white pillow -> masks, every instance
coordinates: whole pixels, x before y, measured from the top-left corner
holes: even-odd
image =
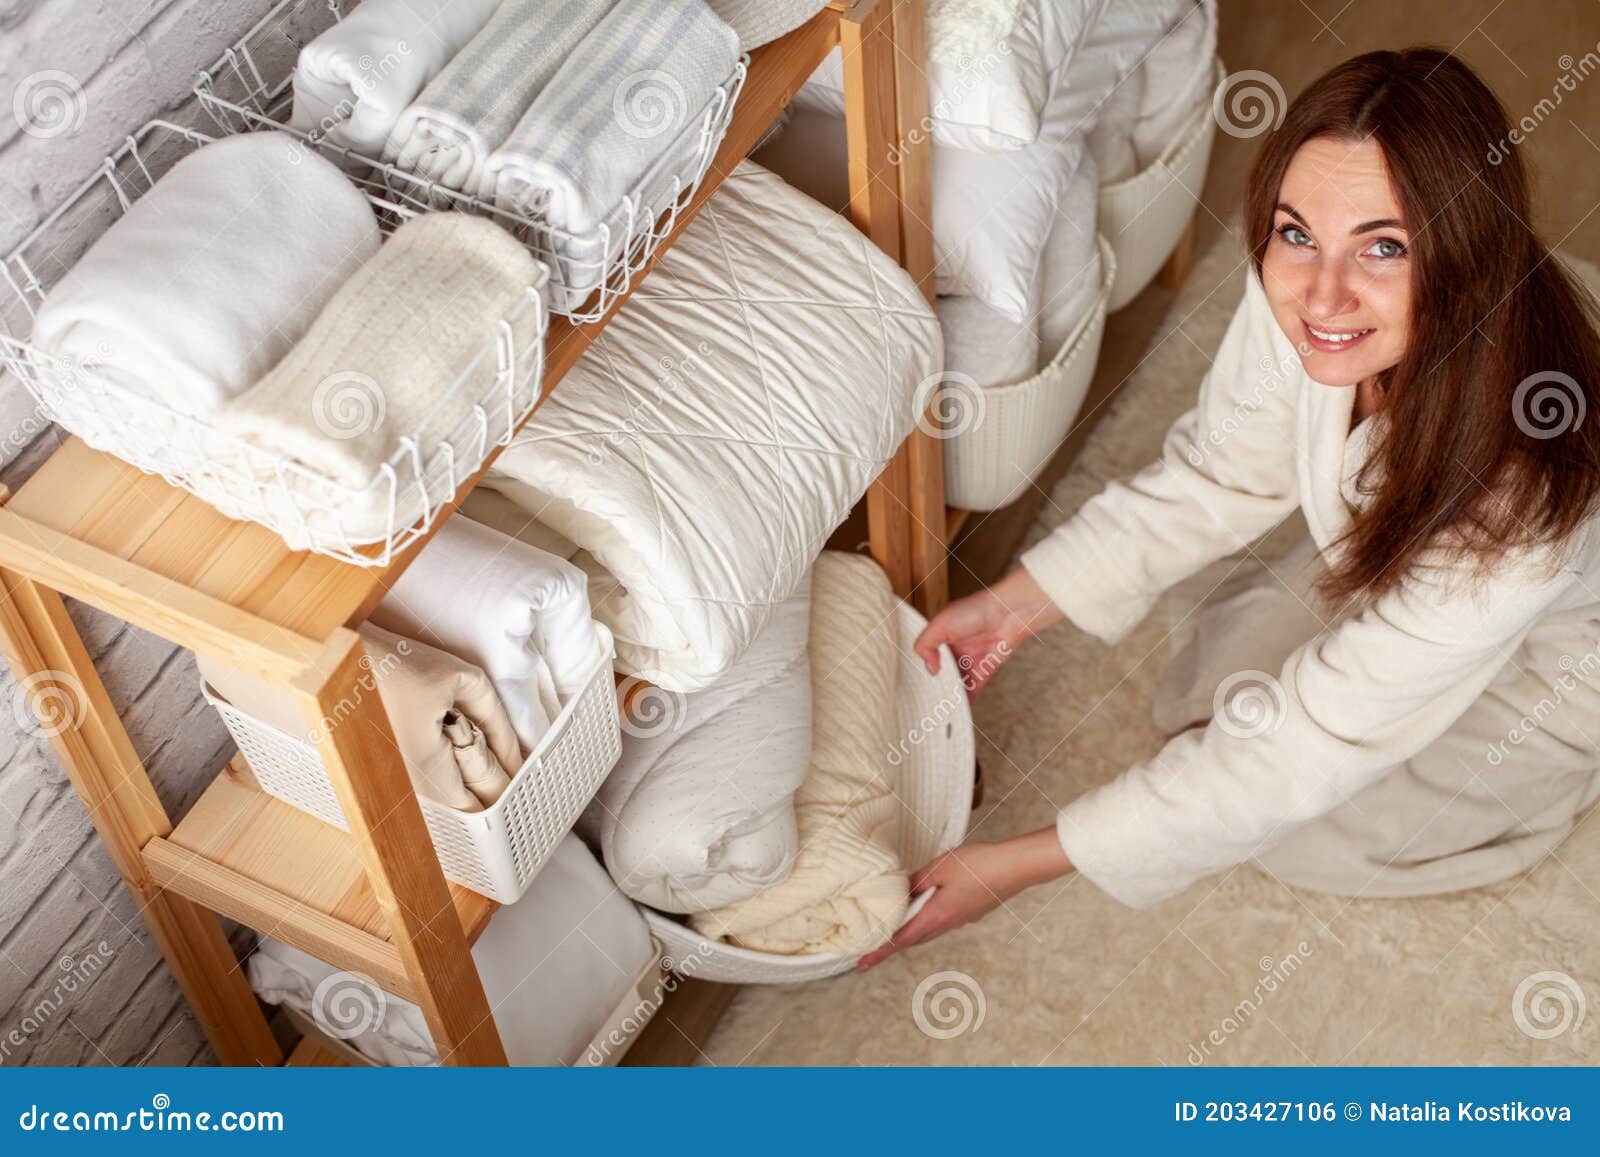
[[[1001,152],[1018,149],[1036,140],[1056,70],[1066,63],[1103,0],[927,0],[928,76],[932,141],[954,149]],[[795,103],[843,116],[844,89],[841,51],[834,51],[797,95]]]

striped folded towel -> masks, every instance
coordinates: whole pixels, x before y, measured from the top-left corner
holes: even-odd
[[[561,67],[613,7],[613,0],[504,0],[493,16],[399,117],[382,154],[385,161],[447,187],[473,195],[487,195],[481,187],[484,165],[491,152],[507,138],[536,97],[546,88]]]
[[[539,218],[558,229],[582,236],[609,222],[631,191],[648,176],[671,171],[675,150],[693,156],[699,142],[692,125],[736,67],[739,51],[737,35],[701,0],[631,0],[612,9],[564,64],[485,164],[483,195],[509,211]]]

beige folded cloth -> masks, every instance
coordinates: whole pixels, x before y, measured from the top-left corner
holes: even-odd
[[[896,600],[881,569],[866,556],[829,552],[818,557],[813,574],[810,651],[813,704],[813,745],[811,767],[795,798],[799,846],[793,870],[785,880],[747,900],[690,917],[696,932],[758,951],[787,955],[820,953],[857,954],[883,943],[901,923],[909,905],[909,877],[895,850],[895,827],[900,811],[889,780],[898,674]]]
[[[491,682],[482,670],[441,650],[367,624],[359,628],[368,661],[363,688],[379,692],[397,744],[418,794],[460,811],[477,812],[497,801],[521,763],[517,736]],[[199,670],[213,692],[241,711],[293,737],[305,740],[311,734],[295,693],[199,655]]]

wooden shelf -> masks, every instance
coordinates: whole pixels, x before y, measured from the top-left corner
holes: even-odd
[[[101,607],[192,650],[237,662],[254,646],[267,650],[257,673],[279,676],[286,667],[311,665],[320,644],[339,628],[359,625],[426,542],[426,535],[384,569],[356,567],[321,555],[291,551],[277,535],[262,526],[230,520],[197,497],[71,437],[20,487],[0,515],[0,562],[39,577],[55,589]],[[787,37],[756,50],[727,135],[695,197],[655,255],[658,262],[839,40],[840,11],[829,7]],[[546,396],[556,387],[603,330],[604,320],[584,327],[554,317],[547,340]],[[488,462],[458,490],[457,501],[468,494],[488,467]],[[188,614],[154,614],[164,604],[186,610]],[[276,663],[280,651],[293,651],[297,657]]]
[[[413,999],[412,987],[365,873],[353,837],[263,792],[241,757],[234,758],[167,838],[152,839],[143,850],[150,875],[163,887],[342,968],[363,972],[394,993]],[[452,883],[449,888],[454,910],[438,916],[459,919],[469,942],[476,940],[496,908],[494,901]]]

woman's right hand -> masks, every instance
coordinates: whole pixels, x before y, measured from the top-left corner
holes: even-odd
[[[935,615],[913,645],[932,675],[940,670],[939,645],[947,644],[955,656],[969,697],[975,696],[1022,642],[1065,617],[1024,567],[1018,567],[992,587],[953,602]]]

